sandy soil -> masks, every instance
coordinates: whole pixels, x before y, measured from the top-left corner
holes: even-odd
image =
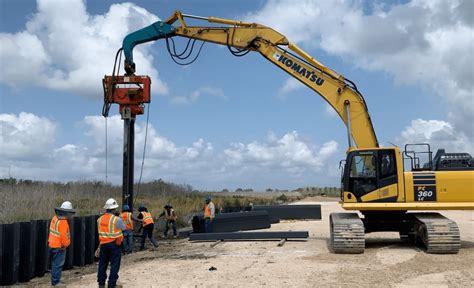
[[[442,212],[446,216],[456,221],[461,229],[462,243],[461,251],[456,255],[437,255],[427,254],[420,248],[399,242],[398,233],[373,233],[366,236],[366,249],[363,255],[346,255],[332,254],[328,249],[329,234],[328,219],[329,213],[342,210],[337,202],[322,201],[323,221],[285,221],[271,226],[270,230],[309,230],[310,238],[305,241],[288,241],[281,247],[277,247],[278,241],[224,242],[211,248],[209,242],[192,243],[186,240],[162,241],[156,250],[135,253],[122,258],[119,283],[126,287],[264,287],[365,287],[369,286],[404,287],[474,287],[474,211],[454,211]],[[63,272],[63,279],[67,287],[87,287],[96,286],[96,264],[88,267]],[[49,274],[42,278],[35,279],[28,285],[39,286],[48,285]],[[209,271],[214,266],[217,270]],[[302,204],[310,203],[305,200]]]

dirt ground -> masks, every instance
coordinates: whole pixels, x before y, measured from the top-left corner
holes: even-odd
[[[366,249],[363,255],[347,255],[333,254],[328,250],[329,236],[328,218],[330,212],[343,211],[336,201],[309,202],[318,198],[299,202],[303,204],[321,203],[323,215],[322,221],[285,221],[271,226],[270,231],[309,230],[310,236],[306,241],[288,241],[281,247],[277,247],[278,241],[223,242],[211,248],[209,242],[192,243],[184,239],[171,241],[163,240],[157,249],[139,252],[123,257],[119,281],[124,287],[362,287],[474,287],[474,211],[454,211],[442,212],[445,216],[456,221],[461,231],[462,245],[458,255],[435,255],[425,253],[422,248],[400,242],[397,233],[374,233],[366,235]],[[97,286],[96,279],[97,264],[63,272],[63,282],[69,287],[88,287]],[[47,286],[49,282],[49,273],[42,278],[32,280],[28,285],[37,286]],[[211,266],[217,269],[211,271]]]

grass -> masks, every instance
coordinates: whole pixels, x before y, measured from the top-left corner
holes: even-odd
[[[41,219],[50,219],[54,212],[54,208],[59,206],[62,202],[67,200],[72,202],[78,216],[99,214],[104,211],[102,207],[108,198],[115,198],[120,204],[122,195],[121,187],[97,181],[82,181],[63,183],[11,179],[0,179],[0,223],[8,223]],[[227,211],[229,207],[240,209],[247,206],[251,203],[256,204],[272,204],[299,200],[301,195],[288,193],[284,194],[249,193],[249,195],[217,192],[205,192],[195,191],[191,186],[164,182],[162,179],[146,183],[134,188],[135,194],[135,201],[134,208],[136,209],[139,203],[143,203],[155,218],[162,212],[164,204],[172,204],[178,215],[178,226],[188,226],[191,218],[202,211],[205,196],[211,195],[218,211]]]

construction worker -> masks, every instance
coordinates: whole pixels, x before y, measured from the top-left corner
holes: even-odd
[[[149,238],[152,243],[154,247],[158,247],[158,245],[155,239],[153,238],[154,222],[151,214],[143,204],[140,204],[138,210],[140,213],[137,218],[142,220],[142,227],[143,231],[140,250],[144,250],[145,248],[145,241],[147,237]]]
[[[126,227],[120,216],[120,212],[116,209],[119,207],[115,199],[110,198],[106,202],[104,208],[107,212],[101,215],[97,221],[99,240],[100,245],[98,274],[97,275],[97,281],[100,287],[105,287],[105,283],[107,279],[107,268],[110,261],[110,275],[108,281],[108,287],[116,287],[116,283],[118,279],[118,273],[120,269],[121,257],[121,245],[123,241],[123,234],[122,232]]]
[[[75,212],[70,201],[64,201],[60,207],[55,208],[55,214],[52,219],[50,224],[48,242],[51,265],[51,282],[52,286],[56,286],[60,284],[60,280],[63,266],[65,262],[66,254],[66,248],[71,244],[68,220]]]
[[[122,249],[123,247],[123,252],[124,254],[128,254],[132,252],[133,246],[133,240],[134,230],[133,221],[139,221],[139,222],[143,221],[133,216],[133,214],[129,207],[130,206],[125,204],[122,208],[122,212],[121,217],[125,225],[125,229],[123,232],[124,239]]]
[[[177,236],[176,221],[177,217],[176,213],[173,208],[170,204],[166,204],[164,207],[164,211],[159,215],[159,218],[164,217],[165,217],[166,221],[166,227],[164,233],[164,238],[167,238],[167,236],[170,226],[172,227],[173,231],[173,238],[176,238]]]
[[[205,232],[208,233],[212,232],[212,222],[215,216],[215,206],[213,202],[211,201],[211,197],[209,196],[207,196],[205,200],[205,204],[206,203],[203,210],[204,212],[204,216]]]

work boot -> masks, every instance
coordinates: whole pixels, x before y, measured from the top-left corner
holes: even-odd
[[[105,288],[105,285],[100,285],[97,287],[101,288]]]
[[[152,243],[155,248],[159,246],[158,245],[155,239],[150,239]]]

